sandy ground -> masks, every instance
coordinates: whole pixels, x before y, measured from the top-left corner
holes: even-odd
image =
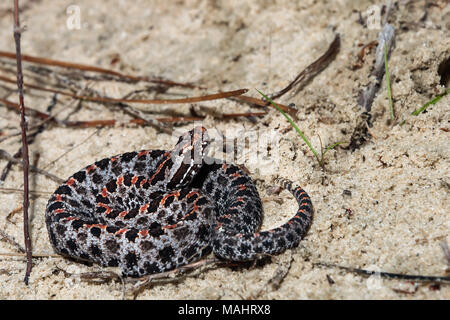
[[[263,228],[275,227],[287,220],[296,210],[296,203],[286,191],[278,197],[266,192],[276,176],[287,177],[301,184],[311,195],[315,211],[313,225],[299,247],[274,257],[268,263],[247,268],[207,267],[177,281],[159,283],[140,291],[136,299],[450,299],[449,285],[435,285],[362,276],[337,269],[316,266],[319,262],[386,272],[443,276],[449,268],[440,243],[449,239],[449,124],[450,96],[445,97],[417,117],[409,114],[446,88],[438,72],[438,65],[450,57],[450,6],[443,1],[434,1],[422,22],[424,1],[397,1],[389,20],[397,30],[396,45],[389,62],[395,111],[403,125],[390,126],[386,85],[384,81],[372,107],[373,124],[368,142],[353,152],[339,147],[326,153],[326,170],[321,170],[309,149],[281,114],[271,108],[267,115],[254,121],[244,118],[220,121],[209,115],[202,124],[212,131],[218,129],[224,132],[274,132],[280,136],[276,171],[267,164],[245,163],[264,200],[265,217]],[[299,93],[290,93],[277,101],[284,104],[295,103],[298,109],[296,122],[318,150],[320,146],[319,135],[324,145],[340,141],[349,141],[361,111],[357,103],[358,94],[369,82],[374,50],[366,55],[361,68],[353,68],[361,46],[376,40],[379,29],[361,22],[369,6],[382,4],[372,1],[303,1],[296,4],[291,1],[133,1],[43,1],[20,1],[26,7],[20,19],[27,29],[22,38],[22,51],[26,54],[105,67],[131,74],[158,76],[181,82],[195,82],[208,90],[169,89],[170,94],[157,97],[175,98],[249,87],[251,96],[258,97],[254,87],[268,93],[282,89],[303,69],[324,53],[336,32],[341,35],[341,49],[334,62]],[[29,286],[24,285],[25,260],[15,245],[0,240],[0,299],[121,299],[121,282],[94,284],[79,280],[81,273],[101,270],[96,266],[88,266],[53,255],[44,221],[45,204],[58,184],[44,176],[32,174],[31,237],[35,258]],[[79,169],[101,158],[128,151],[146,148],[171,148],[175,138],[149,127],[124,127],[75,129],[51,125],[37,136],[30,148],[31,161],[59,177],[66,178]],[[22,171],[14,165],[0,191],[0,231],[23,244],[22,217],[20,212],[7,216],[22,204]],[[64,120],[129,119],[120,109],[84,101],[79,107],[68,98],[60,96],[51,113]],[[210,102],[162,106],[135,106],[159,114],[188,114],[193,110],[199,114],[262,111],[227,99]],[[148,83],[134,85],[111,81],[75,80],[81,89],[91,88],[104,95],[120,97],[135,89],[146,89]],[[10,3],[0,4],[0,50],[14,51],[11,14],[7,13]],[[1,105],[0,128],[3,135],[15,132],[19,127],[19,116]],[[26,105],[44,112],[51,103],[52,94],[27,90]],[[20,146],[20,140],[14,136],[0,143],[0,148],[14,154]],[[65,11],[72,3],[80,13],[80,28],[73,29],[73,13]],[[1,83],[0,95],[17,102],[17,95],[8,93],[13,85]],[[281,273],[286,275],[279,286],[273,286],[271,280]],[[176,126],[178,133],[193,127],[191,122]],[[153,94],[142,93],[140,97],[153,98]],[[1,159],[1,169],[7,163]]]

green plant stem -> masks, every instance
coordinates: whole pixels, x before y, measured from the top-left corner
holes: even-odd
[[[390,80],[388,67],[387,50],[386,46],[384,46],[384,55],[385,69],[386,79],[386,83],[388,94],[389,103],[390,115],[392,121],[393,121],[395,116],[394,113],[393,103],[392,98]]]
[[[310,149],[318,161],[320,163],[321,163],[319,155],[307,138],[294,122],[292,120],[284,111],[279,108],[280,107],[267,96],[257,89],[256,89],[259,93],[277,109],[290,123],[301,137]]]
[[[427,107],[436,103],[445,96],[450,93],[450,88],[447,88],[443,93],[438,95],[434,98],[426,103],[421,107],[413,112],[412,111],[412,115],[416,116],[418,115],[427,109]]]

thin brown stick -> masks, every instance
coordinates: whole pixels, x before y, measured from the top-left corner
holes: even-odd
[[[27,130],[29,133],[27,136],[27,144],[30,145],[33,143],[36,137],[43,129],[45,124],[51,120],[53,118],[48,118],[48,119],[41,121],[41,123],[39,127],[34,132],[30,132],[30,129],[27,125]],[[9,161],[8,161],[7,165],[6,165],[1,174],[0,179],[0,184],[4,182],[12,166],[13,162]],[[21,148],[12,156],[15,158],[20,158],[22,155],[22,148]],[[4,139],[0,139],[0,143],[2,140]],[[21,131],[18,133],[21,134]]]
[[[99,120],[79,121],[75,121],[65,122],[65,125],[72,127],[78,127],[82,128],[87,127],[96,127],[115,126],[119,124],[126,124],[145,125],[146,121],[142,119],[132,119],[126,122],[120,121],[113,119],[108,119],[106,120]],[[185,116],[187,117],[180,116],[182,117],[177,117],[155,118],[159,122],[167,123],[180,122],[185,122],[200,121],[206,118],[202,116],[192,117]],[[247,113],[239,113],[223,114],[221,117],[225,119],[241,117],[262,116],[268,113],[265,112],[251,112]]]
[[[127,124],[144,125],[148,123],[148,121],[140,118],[136,119],[132,119],[127,121],[120,121],[113,119],[100,120],[78,121],[67,121],[59,120],[52,116],[46,113],[41,112],[37,110],[27,107],[27,111],[32,114],[32,115],[44,120],[50,119],[57,123],[70,127],[75,127],[82,128],[87,127],[110,126],[114,126],[120,124]],[[203,120],[206,117],[187,117],[174,117],[156,118],[155,121],[164,123],[183,122],[187,122]],[[240,117],[263,116],[268,113],[264,112],[249,112],[247,113],[237,113],[223,114],[222,117],[227,119]],[[17,111],[21,108],[19,105],[9,100],[0,98],[0,103],[4,104],[8,107],[10,107]]]
[[[125,281],[128,282],[135,283],[131,291],[134,292],[150,284],[152,281],[157,280],[167,279],[174,278],[180,275],[182,275],[190,271],[198,269],[203,266],[220,263],[220,260],[216,258],[212,258],[208,259],[203,259],[180,267],[172,270],[155,274],[152,274],[138,278],[126,278]]]
[[[313,264],[321,267],[336,268],[350,272],[367,276],[371,276],[373,275],[378,276],[389,279],[395,279],[412,281],[421,282],[431,282],[446,283],[450,283],[450,277],[446,276],[428,276],[420,275],[402,274],[386,272],[381,272],[356,268],[349,267],[326,263],[318,262]]]
[[[299,85],[301,83],[305,84],[327,67],[331,61],[335,58],[339,50],[340,46],[340,38],[339,34],[337,34],[327,50],[324,54],[311,64],[298,74],[294,80],[287,86],[283,89],[277,92],[268,95],[272,100],[280,97],[289,91],[295,86]]]
[[[31,115],[39,118],[43,120],[46,120],[52,116],[34,109],[27,107],[27,108],[25,111],[27,115]],[[6,105],[7,107],[11,107],[17,111],[20,111],[21,105],[6,99],[0,98],[0,103],[2,103]]]
[[[6,219],[8,222],[12,222],[11,219],[14,216],[18,213],[23,211],[23,206],[21,205],[10,211],[6,217]],[[23,194],[23,190],[19,190],[22,194]],[[23,253],[25,253],[25,249],[24,248]],[[31,194],[31,191],[30,192]]]
[[[28,216],[29,202],[29,182],[28,180],[29,164],[28,148],[26,131],[25,110],[23,92],[23,79],[22,66],[20,42],[21,33],[19,15],[19,7],[18,0],[14,0],[14,31],[13,33],[15,41],[16,50],[17,74],[17,84],[19,95],[19,100],[21,115],[22,143],[23,174],[24,176],[24,193],[23,204],[24,234],[25,246],[27,261],[26,269],[24,281],[27,286],[32,267],[32,257],[31,240],[29,232],[29,220]]]
[[[238,96],[230,98],[231,100],[245,102],[245,103],[254,104],[259,106],[266,107],[268,106],[276,109],[273,105],[268,102],[261,100],[261,99],[248,96],[240,95],[242,96]],[[281,110],[295,117],[296,113],[297,113],[297,109],[281,104],[277,103]]]
[[[173,99],[122,99],[118,98],[98,97],[77,96],[72,95],[74,98],[84,100],[96,102],[109,103],[130,103],[153,104],[167,104],[186,103],[190,103],[207,101],[221,99],[235,96],[239,96],[247,92],[249,89],[241,89],[237,90],[211,94],[203,96],[185,98]]]
[[[13,162],[9,160],[6,165],[3,169],[2,172],[0,176],[0,183],[2,183],[3,184],[13,164]],[[22,155],[22,150],[21,148],[12,156],[15,158],[20,158]],[[22,134],[20,131],[20,135]]]
[[[42,169],[36,167],[32,165],[29,165],[27,170],[41,174],[47,177],[60,184],[64,182],[64,180]],[[0,158],[4,158],[13,163],[22,164],[21,161],[15,158],[7,152],[4,150],[0,149]],[[28,188],[27,191],[29,190]]]
[[[10,236],[5,232],[1,230],[0,231],[0,239],[2,239],[14,246],[22,253],[25,253],[25,249],[18,243],[17,242],[14,238]]]
[[[11,188],[0,187],[0,192],[5,193],[23,193],[23,189]],[[33,190],[29,190],[31,195],[38,196],[50,196],[53,192],[47,191],[49,192]],[[22,210],[22,207],[20,207],[20,210]]]
[[[134,81],[142,81],[172,86],[177,86],[193,88],[197,86],[187,83],[180,83],[169,80],[157,79],[151,79],[147,77],[129,75],[108,69],[103,68],[84,64],[74,63],[51,59],[26,55],[22,55],[22,60],[33,63],[54,66],[66,68],[105,74],[118,77],[119,78],[126,79]],[[0,51],[0,57],[11,58],[15,58],[15,54],[10,52]]]
[[[249,89],[242,89],[218,93],[195,97],[182,98],[176,99],[127,99],[104,97],[95,97],[79,95],[73,93],[51,88],[47,88],[40,86],[32,84],[24,84],[24,86],[32,89],[54,93],[71,97],[76,99],[95,102],[106,103],[127,103],[150,104],[167,104],[186,103],[190,103],[214,100],[232,97],[241,95],[246,93]],[[0,75],[0,80],[4,82],[13,83],[14,81],[6,77]]]
[[[38,254],[33,254],[32,257],[39,258],[45,258],[49,257],[58,258],[64,258],[64,257],[58,254],[52,254],[40,253],[36,253]],[[27,255],[22,253],[16,253],[0,252],[0,256],[11,257],[22,257],[27,258]]]
[[[36,131],[31,133],[31,135],[33,135],[37,133],[44,125],[54,119],[55,118],[51,117],[46,119],[45,119],[36,124],[32,126],[28,126],[27,131],[30,132],[34,130],[36,130]],[[16,131],[18,132],[9,133],[11,134],[6,134],[0,138],[0,143],[8,139],[16,136],[21,135],[21,130]],[[0,178],[0,184],[2,180],[3,181],[4,180]]]

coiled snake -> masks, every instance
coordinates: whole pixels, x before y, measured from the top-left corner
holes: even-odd
[[[260,198],[251,178],[236,165],[225,163],[213,163],[205,161],[207,143],[205,128],[197,127],[182,135],[172,151],[148,150],[127,153],[100,160],[75,173],[57,188],[47,204],[45,217],[51,243],[58,253],[78,259],[91,261],[104,266],[120,267],[124,276],[140,276],[167,271],[195,261],[212,250],[215,255],[221,258],[234,261],[252,260],[263,254],[273,255],[297,246],[309,227],[312,217],[312,204],[306,192],[299,187],[293,189],[291,181],[284,180],[280,183],[293,194],[299,205],[298,211],[288,222],[274,229],[258,232],[262,218],[262,206]]]

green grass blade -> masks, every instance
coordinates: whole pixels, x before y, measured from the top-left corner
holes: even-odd
[[[323,157],[326,153],[328,151],[345,142],[343,141],[339,141],[341,142],[337,142],[325,148],[322,154]]]
[[[394,111],[392,98],[391,89],[390,79],[388,67],[387,50],[386,46],[384,46],[384,59],[385,65],[386,83],[388,96],[389,102],[389,107],[391,120],[394,120]]]
[[[277,109],[290,123],[301,137],[310,149],[318,161],[320,162],[319,158],[319,154],[317,152],[303,133],[298,127],[292,120],[284,111],[279,108],[280,107],[268,97],[260,91],[256,89],[259,93]]]
[[[421,107],[413,112],[411,114],[416,116],[425,111],[427,107],[436,103],[443,97],[450,93],[450,88],[447,88],[443,93],[438,95],[434,98],[426,103]]]

